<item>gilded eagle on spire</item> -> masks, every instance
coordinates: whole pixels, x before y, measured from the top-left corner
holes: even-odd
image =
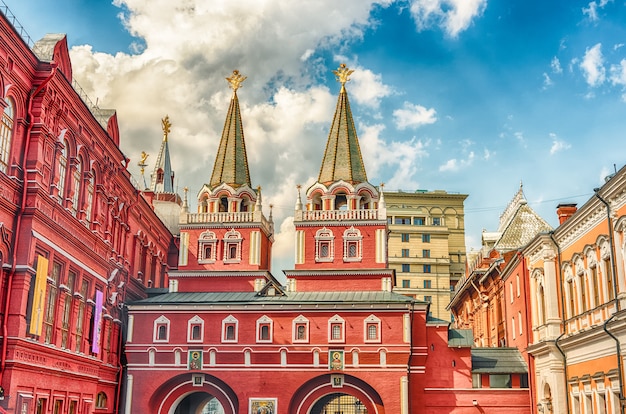
[[[235,92],[247,78],[246,76],[241,75],[239,71],[237,70],[233,70],[233,73],[231,77],[227,77],[226,79],[228,82],[231,89]]]
[[[343,88],[346,82],[350,81],[349,76],[355,71],[348,68],[345,63],[342,63],[337,70],[332,71],[336,75],[337,81],[341,83],[342,87]]]

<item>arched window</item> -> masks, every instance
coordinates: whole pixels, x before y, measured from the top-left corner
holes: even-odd
[[[234,316],[230,315],[228,317],[222,320],[222,342],[237,342],[238,338],[238,320]]]
[[[334,259],[334,236],[331,230],[324,227],[316,232],[315,238],[316,242],[316,262],[332,262]]]
[[[260,318],[256,321],[257,337],[257,342],[272,342],[272,333],[273,323],[272,319],[265,315]]]
[[[576,272],[577,276],[578,288],[580,293],[579,296],[580,304],[579,308],[581,314],[588,310],[587,299],[587,290],[584,265],[582,258],[578,257],[575,262],[576,264]]]
[[[72,184],[73,190],[71,211],[75,217],[79,210],[79,205],[80,195],[82,176],[82,163],[80,157],[77,157],[75,163],[75,167],[73,171],[72,178]]]
[[[13,132],[14,118],[14,107],[11,98],[5,98],[5,106],[0,127],[0,171],[7,173]]]
[[[169,333],[170,323],[169,319],[162,315],[154,321],[154,325],[153,342],[167,342],[169,338]]]
[[[214,263],[216,259],[217,242],[218,240],[214,232],[206,231],[201,234],[199,240],[199,251],[198,255],[199,263]]]
[[[96,401],[96,408],[107,408],[107,397],[105,393],[103,392],[101,392],[97,394]]]
[[[352,225],[352,227],[346,230],[343,235],[344,247],[344,251],[343,260],[346,262],[361,261],[362,257],[362,236],[360,230],[356,229]]]
[[[86,191],[85,210],[85,224],[88,228],[92,220],[93,203],[95,183],[95,174],[93,169],[89,175],[87,183]]]
[[[237,231],[232,229],[226,233],[224,237],[224,263],[239,263],[241,260],[241,245],[243,240],[241,234]]]
[[[156,183],[158,184],[162,184],[164,179],[164,174],[163,169],[159,168],[157,171]]]
[[[63,143],[59,159],[58,172],[58,182],[57,186],[58,190],[59,203],[63,204],[65,196],[65,186],[67,167],[68,146],[66,141],[63,141]]]

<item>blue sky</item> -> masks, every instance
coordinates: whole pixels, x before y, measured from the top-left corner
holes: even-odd
[[[331,72],[343,61],[356,70],[347,86],[370,182],[376,185],[384,181],[388,190],[440,189],[469,195],[465,205],[467,247],[479,248],[481,229],[496,230],[500,214],[522,181],[529,204],[553,226],[557,225],[555,206],[562,201],[582,204],[613,170],[622,166],[626,157],[626,45],[626,5],[624,0],[562,1],[411,0],[286,2],[282,0],[201,1],[132,0],[100,1],[74,0],[4,0],[31,36],[38,39],[48,32],[67,32],[76,80],[101,107],[118,109],[123,151],[131,158],[133,174],[141,181],[135,162],[143,149],[155,158],[161,141],[160,118],[169,113],[173,125],[169,143],[179,187],[189,186],[191,203],[204,182],[208,182],[230,95],[224,78],[237,68],[249,78],[239,93],[253,185],[262,185],[266,215],[272,202],[277,231],[275,248],[276,268],[290,268],[293,254],[290,220],[296,197],[295,184],[312,185],[317,175],[339,87]]]

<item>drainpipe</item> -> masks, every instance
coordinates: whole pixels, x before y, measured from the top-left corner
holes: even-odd
[[[608,325],[620,311],[620,303],[617,297],[618,293],[617,280],[617,273],[615,265],[613,250],[614,251],[613,229],[610,206],[608,202],[599,195],[600,188],[594,188],[594,195],[606,206],[608,231],[609,237],[609,256],[611,265],[613,288],[616,298],[614,299],[616,307],[616,311],[610,318],[606,320],[603,326],[604,331],[615,341],[619,384],[619,395],[620,405],[619,412],[623,414],[624,410],[623,373],[621,347],[619,339],[612,334],[608,329]]]
[[[51,66],[52,70],[48,77],[29,95],[27,114],[28,127],[25,136],[23,149],[22,153],[23,157],[21,161],[23,174],[23,186],[21,202],[19,209],[16,215],[13,240],[13,247],[11,268],[8,277],[6,295],[2,325],[2,332],[3,336],[2,347],[0,357],[0,383],[1,385],[6,365],[6,360],[8,329],[8,321],[13,278],[16,270],[18,245],[19,241],[21,223],[26,205],[27,194],[26,171],[26,160],[30,144],[31,133],[33,125],[33,117],[32,110],[34,99],[44,88],[56,73],[58,65],[52,61]]]
[[[564,374],[566,397],[566,412],[569,413],[570,411],[569,405],[570,403],[568,387],[568,380],[567,357],[565,353],[559,344],[560,341],[566,333],[566,322],[565,309],[566,305],[564,295],[561,264],[562,262],[560,246],[554,237],[554,230],[548,233],[550,238],[557,249],[557,273],[561,303],[561,321],[563,332],[558,336],[554,342],[556,347],[562,356],[564,367]]]

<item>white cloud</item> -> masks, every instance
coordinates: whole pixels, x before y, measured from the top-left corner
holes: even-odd
[[[410,10],[419,31],[427,29],[433,26],[440,26],[451,37],[457,37],[459,33],[467,29],[471,24],[474,18],[481,16],[487,5],[487,0],[412,0],[410,4]]]
[[[553,85],[553,82],[548,74],[544,72],[543,75],[544,80],[543,83],[543,89],[547,89],[549,87]]]
[[[601,42],[591,48],[587,48],[585,54],[581,63],[580,62],[580,67],[585,77],[587,84],[592,87],[596,87],[604,83],[606,77],[604,65],[604,60],[601,49]]]
[[[397,128],[401,130],[408,128],[417,128],[423,125],[432,124],[437,121],[436,110],[433,108],[428,109],[421,105],[413,104],[409,102],[404,102],[403,108],[394,110],[393,114]]]
[[[610,72],[611,76],[610,77],[611,82],[615,85],[620,85],[626,88],[626,59],[622,59],[619,64],[615,65],[611,65]]]
[[[514,136],[523,147],[526,147],[526,143],[525,138],[523,134],[523,132],[518,131],[513,134]]]
[[[552,145],[550,149],[550,155],[554,155],[558,152],[572,148],[570,144],[564,141],[559,139],[555,133],[550,133],[549,135],[552,140]]]
[[[556,56],[551,60],[551,64],[552,72],[556,74],[561,74],[562,72],[562,68],[560,62],[560,61]]]
[[[440,172],[455,172],[467,167],[472,164],[475,157],[474,151],[470,151],[466,159],[459,160],[455,158],[449,160],[445,163],[440,166],[439,169]]]
[[[621,48],[626,44],[623,43],[618,43],[613,46],[613,50],[616,51]]]
[[[355,101],[359,103],[370,107],[376,109],[379,107],[381,99],[390,95],[392,91],[390,87],[382,83],[382,75],[373,73],[371,70],[361,68],[357,66],[351,78],[353,85],[350,86],[350,96],[354,97]]]
[[[610,2],[613,0],[600,0],[600,2],[592,1],[589,3],[587,8],[582,8],[583,15],[587,15],[590,21],[595,22],[599,21],[598,10],[603,8]]]

